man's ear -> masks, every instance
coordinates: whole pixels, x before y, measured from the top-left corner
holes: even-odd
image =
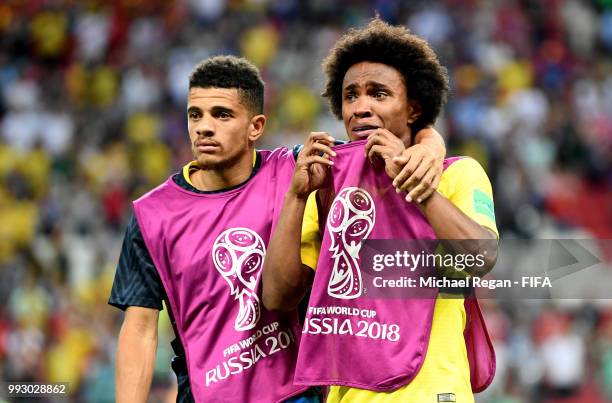
[[[411,101],[408,106],[408,124],[410,125],[412,124],[420,117],[422,113],[422,109],[420,105],[417,102]]]
[[[263,134],[266,121],[266,115],[260,114],[252,117],[250,122],[249,131],[249,141],[254,142],[262,136]]]

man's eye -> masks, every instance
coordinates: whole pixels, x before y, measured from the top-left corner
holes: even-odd
[[[345,99],[348,100],[352,100],[356,99],[356,95],[355,94],[351,92],[352,93],[348,93],[345,95]]]
[[[198,118],[199,116],[199,114],[195,112],[190,112],[188,115],[190,119],[194,120]]]
[[[229,113],[225,112],[221,112],[218,114],[219,118],[223,119],[227,119],[231,117],[231,115]]]
[[[375,98],[383,98],[387,96],[387,93],[383,91],[377,91],[374,95]]]

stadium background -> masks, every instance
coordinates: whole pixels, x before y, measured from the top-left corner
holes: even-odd
[[[319,95],[323,82],[320,61],[347,27],[363,25],[376,9],[386,21],[404,24],[430,41],[449,70],[453,89],[450,101],[436,127],[447,139],[449,154],[469,154],[481,162],[493,180],[498,226],[504,237],[553,238],[569,234],[579,237],[612,238],[612,0],[479,1],[475,0],[418,1],[260,0],[194,0],[173,2],[146,0],[82,1],[7,0],[0,5],[0,380],[71,382],[75,401],[113,402],[113,358],[122,314],[106,305],[129,209],[129,201],[157,184],[190,159],[185,114],[187,76],[198,59],[221,53],[242,54],[260,66],[266,85],[266,109],[270,120],[261,147],[300,144],[311,130],[326,130],[340,138],[343,127],[330,116]],[[482,402],[612,402],[612,302],[551,302],[500,304],[485,300],[486,312],[498,353],[498,374],[492,387],[477,399]],[[173,378],[169,367],[171,330],[163,314],[157,364],[151,401],[163,401],[172,395]]]

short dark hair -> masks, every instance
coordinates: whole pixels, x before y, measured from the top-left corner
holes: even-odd
[[[411,126],[414,133],[422,128],[434,123],[447,99],[449,88],[449,82],[446,68],[440,64],[437,56],[425,40],[411,33],[407,28],[400,26],[392,26],[376,17],[364,28],[351,30],[338,40],[322,64],[327,79],[322,96],[328,99],[332,112],[337,118],[342,119],[342,83],[347,70],[355,64],[366,61],[381,63],[396,68],[401,74],[405,83],[408,97],[420,105],[422,112],[418,119]]]
[[[234,88],[238,90],[241,103],[254,114],[263,114],[264,92],[264,83],[256,66],[244,58],[228,55],[216,56],[205,59],[196,66],[189,77],[189,89],[194,88],[221,88],[230,89]]]

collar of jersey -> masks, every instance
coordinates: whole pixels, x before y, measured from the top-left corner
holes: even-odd
[[[237,185],[227,188],[211,191],[203,191],[196,188],[193,184],[190,177],[192,173],[200,169],[197,165],[197,161],[192,161],[184,166],[179,174],[183,180],[175,180],[175,183],[184,189],[195,193],[206,194],[210,194],[221,193],[236,189],[242,186],[252,178],[256,173],[260,165],[260,156],[254,149],[253,154],[253,162],[252,160],[253,169],[250,176],[243,182]]]

